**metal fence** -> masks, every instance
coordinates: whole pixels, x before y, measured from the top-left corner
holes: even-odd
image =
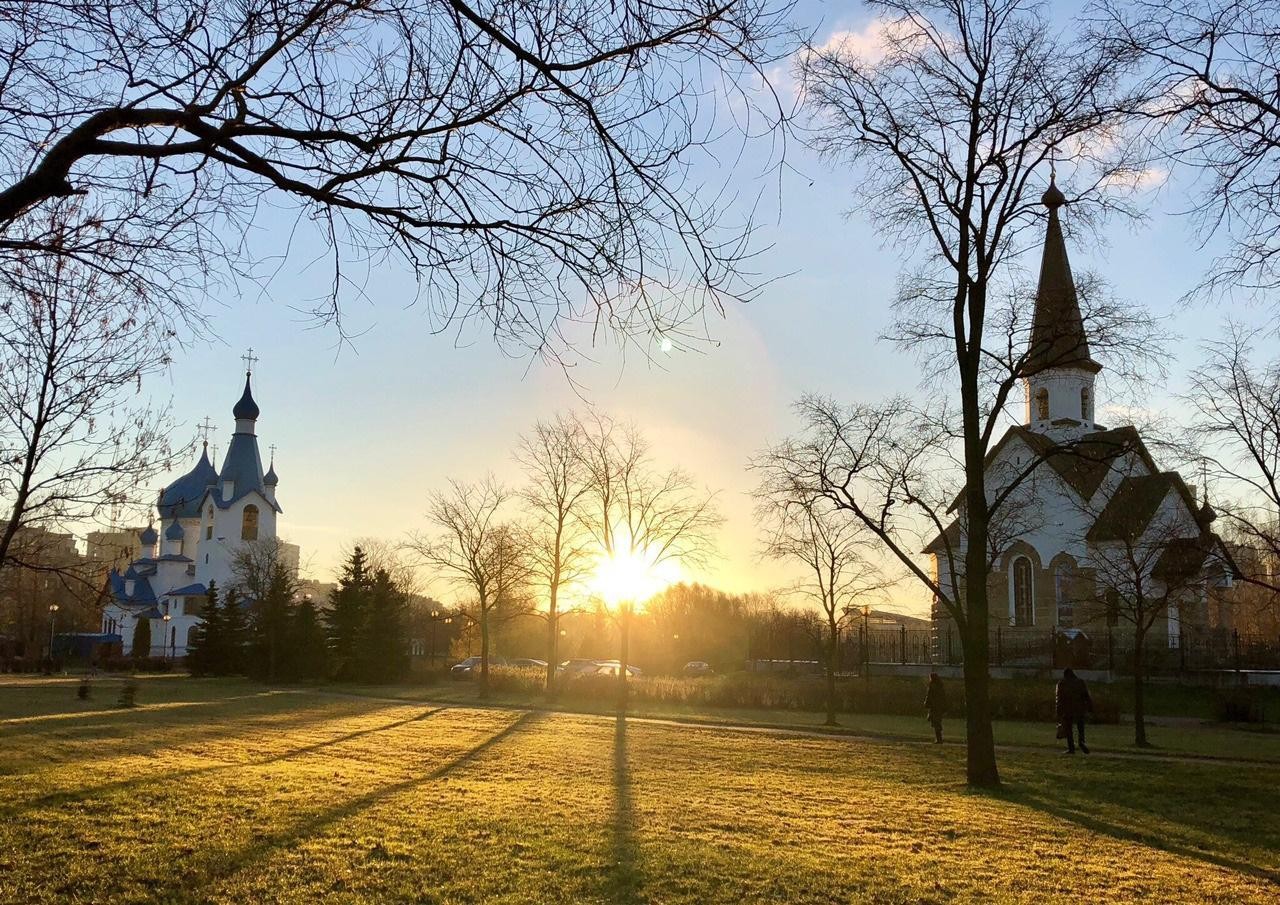
[[[1055,668],[1070,667],[1128,672],[1133,666],[1135,648],[1133,634],[1113,628],[1095,632],[1044,630],[996,626],[989,636],[989,658],[993,667]],[[1172,645],[1163,636],[1145,641],[1142,652],[1145,670],[1156,674],[1208,670],[1280,670],[1280,637],[1245,634],[1223,629],[1205,630],[1185,627]],[[954,628],[909,629],[904,626],[892,629],[859,628],[844,645],[843,658],[847,665],[960,665],[964,660],[962,643]]]

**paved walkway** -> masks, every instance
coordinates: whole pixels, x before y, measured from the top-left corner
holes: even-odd
[[[639,716],[628,714],[626,718],[629,723],[677,728],[827,740],[907,744],[933,746],[932,740],[914,736],[840,728],[804,727],[681,717]],[[571,709],[474,701],[463,702],[410,699],[325,689],[296,689],[298,694],[315,694],[354,699],[363,699],[397,703],[406,706],[443,707],[553,713],[601,721],[615,721],[617,715]],[[1219,763],[1276,769],[1280,764],[1274,761],[1207,754],[1101,750],[1094,747],[1090,755],[1076,754],[1081,758],[1099,758],[1184,763]],[[1035,753],[1061,757],[1058,746],[1041,745],[996,744],[997,751]],[[964,747],[963,740],[947,740],[943,746]]]

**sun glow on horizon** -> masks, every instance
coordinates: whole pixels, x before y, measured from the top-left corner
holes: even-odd
[[[654,562],[654,558],[642,550],[625,549],[603,558],[595,568],[591,584],[592,591],[602,597],[609,606],[616,606],[625,601],[640,605],[666,588],[680,580],[681,572],[679,565],[675,561]]]

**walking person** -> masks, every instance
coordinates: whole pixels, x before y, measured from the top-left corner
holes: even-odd
[[[1073,669],[1067,668],[1056,686],[1055,693],[1055,706],[1058,723],[1058,738],[1066,738],[1067,746],[1066,754],[1074,754],[1076,747],[1076,736],[1078,736],[1079,748],[1083,753],[1088,754],[1089,750],[1085,741],[1085,716],[1094,709],[1085,681],[1075,674]]]
[[[930,674],[924,705],[928,721],[932,725],[935,736],[935,743],[942,743],[942,721],[947,702],[946,691],[941,681],[938,673],[934,672]]]

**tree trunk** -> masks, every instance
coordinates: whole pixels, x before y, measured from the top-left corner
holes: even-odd
[[[489,689],[489,651],[490,647],[489,638],[488,608],[482,604],[480,610],[481,648],[481,664],[479,688],[479,697],[483,699],[488,697]]]
[[[1143,650],[1144,632],[1138,631],[1135,635],[1135,646],[1133,660],[1134,698],[1134,744],[1138,747],[1150,747],[1147,737],[1145,723],[1144,680],[1144,667]]]
[[[618,713],[625,713],[627,709],[628,698],[627,673],[629,650],[629,640],[631,616],[631,603],[623,603],[620,609],[620,649],[618,683]]]
[[[967,521],[964,585],[964,622],[962,638],[965,654],[967,781],[971,786],[994,787],[1000,784],[994,746],[989,695],[989,630],[987,588],[988,565],[987,560],[989,517],[985,488],[985,446],[982,435],[982,415],[979,404],[979,380],[983,318],[985,306],[985,286],[960,287],[957,298],[956,331],[961,388],[965,461],[965,517]],[[969,323],[964,325],[962,301],[967,287]],[[967,344],[961,340],[967,334]]]
[[[838,654],[838,627],[833,616],[829,618],[829,631],[826,662],[826,717],[825,726],[836,726],[836,662]]]
[[[546,673],[545,693],[549,697],[554,696],[555,688],[556,671],[558,659],[558,587],[554,582],[550,588],[548,618],[548,636],[547,653],[548,659]]]

